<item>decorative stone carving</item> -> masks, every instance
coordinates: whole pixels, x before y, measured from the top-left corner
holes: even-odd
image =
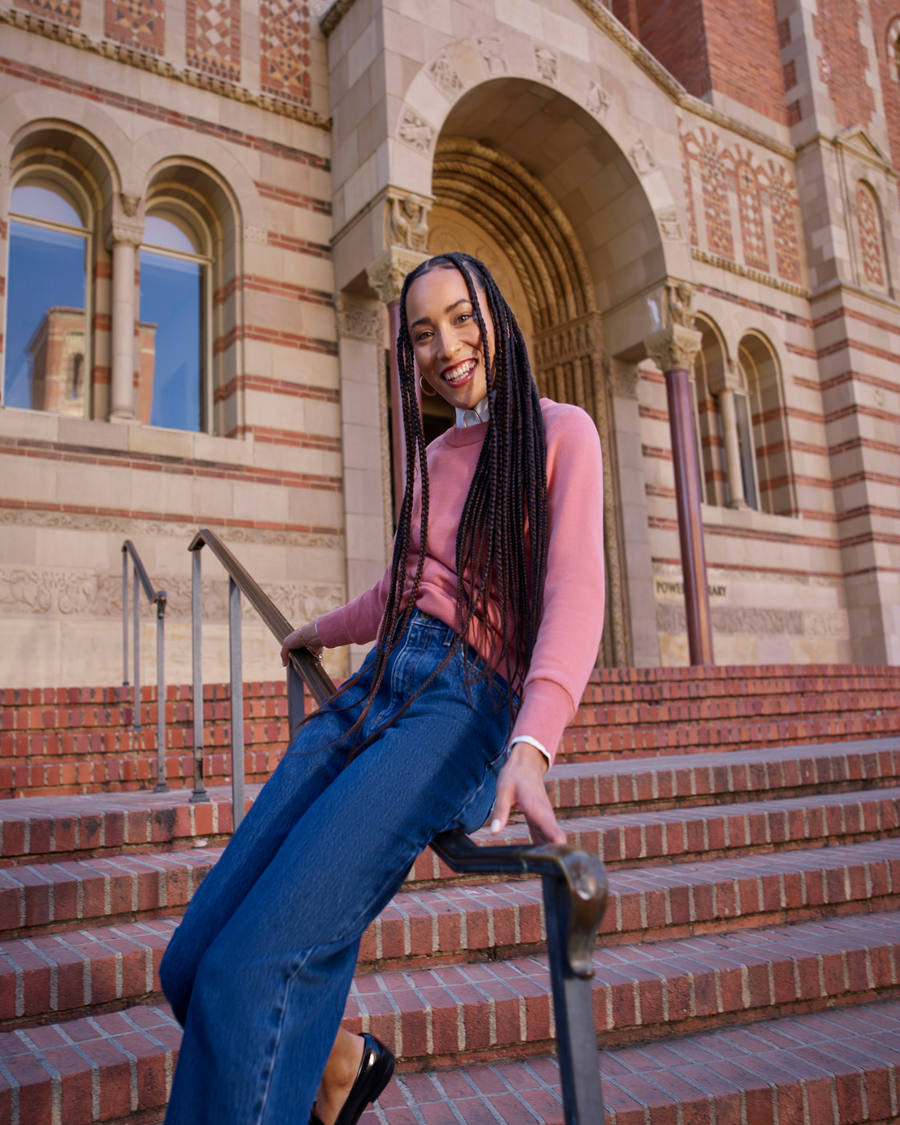
[[[595,313],[553,328],[536,336],[533,345],[535,370],[539,370],[552,367],[584,357],[598,354],[602,349],[602,335],[599,318]]]
[[[388,215],[387,245],[422,252],[427,250],[428,227],[427,223],[430,201],[425,201],[420,197],[410,193],[401,197],[390,195],[387,203]]]
[[[338,294],[336,302],[336,312],[338,336],[347,337],[378,345],[382,344],[384,339],[384,329],[383,312],[381,306],[376,304],[352,299],[343,294]]]
[[[547,48],[543,46],[536,46],[534,51],[535,57],[535,62],[538,73],[542,80],[554,84],[557,82],[557,58],[555,54]]]
[[[386,304],[399,300],[405,278],[416,266],[427,259],[429,254],[391,246],[366,268],[370,286],[375,290],[380,300]]]
[[[405,106],[398,131],[400,138],[421,152],[427,153],[430,149],[435,133],[434,129],[411,109]]]
[[[507,66],[501,51],[501,44],[499,36],[486,36],[478,39],[478,49],[485,63],[489,73],[493,76],[501,76],[507,72]]]
[[[677,323],[654,333],[645,340],[645,348],[648,355],[662,372],[682,369],[690,371],[696,356],[700,349],[702,337],[700,332],[682,326]]]
[[[610,101],[609,96],[605,90],[595,82],[591,81],[590,87],[586,101],[586,109],[594,116],[599,117],[605,112],[609,105]]]
[[[245,241],[261,245],[268,245],[268,240],[267,231],[263,228],[252,226],[245,226],[244,231],[244,237]]]
[[[672,241],[683,241],[684,237],[682,229],[679,222],[677,210],[670,209],[656,213],[657,222],[661,233],[664,239]]]
[[[666,325],[677,325],[688,328],[693,328],[694,313],[692,308],[693,288],[689,282],[668,282],[666,289]]]
[[[637,390],[639,379],[639,372],[637,366],[614,359],[609,359],[606,366],[606,371],[611,391],[614,396],[636,400],[638,396]]]
[[[89,616],[99,618],[120,617],[122,612],[122,586],[121,571],[114,574],[32,568],[0,568],[0,616],[39,616],[52,617]],[[283,583],[273,584],[262,582],[261,586],[289,620],[309,620],[343,603],[344,591],[342,585],[323,583]],[[167,619],[189,620],[191,608],[191,578],[186,575],[169,577],[157,583],[167,592]],[[225,622],[228,616],[228,585],[226,579],[205,577],[202,584],[202,606],[204,619]],[[242,599],[242,617],[252,620],[258,617],[247,599]],[[156,613],[141,595],[141,612],[148,617]]]
[[[659,166],[643,139],[639,139],[631,150],[630,154],[632,162],[640,175],[643,176],[648,174]]]
[[[144,229],[144,217],[141,197],[124,192],[113,198],[113,204],[111,221],[106,231],[106,246],[109,251],[117,243],[125,243],[137,248],[143,243]]]
[[[453,98],[457,93],[463,89],[463,83],[447,53],[441,52],[434,60],[428,68],[428,73],[434,82],[449,98]]]

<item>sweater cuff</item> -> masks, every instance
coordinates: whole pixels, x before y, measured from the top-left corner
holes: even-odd
[[[325,648],[335,648],[350,644],[351,640],[345,621],[346,615],[344,611],[346,607],[341,607],[335,610],[327,612],[318,617],[315,622],[316,631],[320,641]]]
[[[526,685],[523,701],[515,722],[511,739],[523,734],[537,740],[548,750],[552,761],[556,754],[564,729],[574,716],[577,708],[568,692],[555,681],[547,679],[534,679]]]

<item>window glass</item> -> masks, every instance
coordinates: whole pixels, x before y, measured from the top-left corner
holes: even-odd
[[[7,406],[30,408],[78,416],[84,415],[85,376],[86,236],[49,229],[12,219],[10,226],[9,261],[9,293],[7,307],[8,341],[5,368],[4,401]],[[18,188],[13,192],[26,191],[43,192],[41,188]]]
[[[203,269],[202,264],[144,250],[140,254],[140,384],[142,396],[145,392],[151,396],[150,425],[196,431],[201,429]]]
[[[188,231],[185,225],[160,215],[150,215],[146,217],[144,239],[145,244],[191,254],[199,253],[195,240]]]
[[[12,188],[10,210],[17,213],[62,224],[79,227],[83,226],[82,217],[67,195],[60,190],[52,187],[26,184]]]
[[[754,469],[755,452],[751,428],[747,396],[743,394],[735,394],[736,414],[741,466],[744,494],[747,504],[755,510],[759,510],[759,506]]]

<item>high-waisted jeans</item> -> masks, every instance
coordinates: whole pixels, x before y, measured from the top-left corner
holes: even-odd
[[[316,1090],[340,1024],[364,930],[400,888],[417,856],[439,832],[459,826],[469,833],[482,825],[491,811],[509,732],[505,681],[464,683],[462,651],[454,657],[395,724],[344,768],[354,738],[346,738],[371,684],[371,654],[336,707],[303,726],[221,857],[197,891],[163,959],[160,972],[163,989],[185,1031],[165,1125],[307,1125]],[[454,635],[444,623],[415,611],[403,639],[393,653],[361,734],[375,731],[409,698],[445,657]]]

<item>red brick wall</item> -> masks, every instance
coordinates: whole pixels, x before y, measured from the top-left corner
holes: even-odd
[[[774,2],[767,0],[614,0],[614,12],[674,76],[693,94],[701,96],[714,89],[776,121],[787,122]],[[637,28],[629,23],[635,8]]]
[[[862,18],[862,10],[858,0],[818,0],[818,13],[813,19],[814,33],[823,50],[819,62],[820,76],[828,86],[830,96],[835,107],[837,123],[842,128],[858,125],[868,125],[874,110],[874,102],[871,89],[866,82],[866,52],[859,40],[859,25]],[[876,1],[873,5],[873,12],[879,6]]]
[[[630,4],[625,0],[618,0],[614,10],[619,19],[624,19],[618,8],[625,8],[636,12],[637,27],[629,28],[639,36],[642,43],[685,87],[689,92],[699,97],[707,93],[711,87],[703,14],[703,0],[635,0]]]
[[[888,33],[891,25],[900,12],[896,0],[869,0],[873,26],[889,141],[891,160],[896,167],[900,162],[900,78],[895,63],[888,58]]]

